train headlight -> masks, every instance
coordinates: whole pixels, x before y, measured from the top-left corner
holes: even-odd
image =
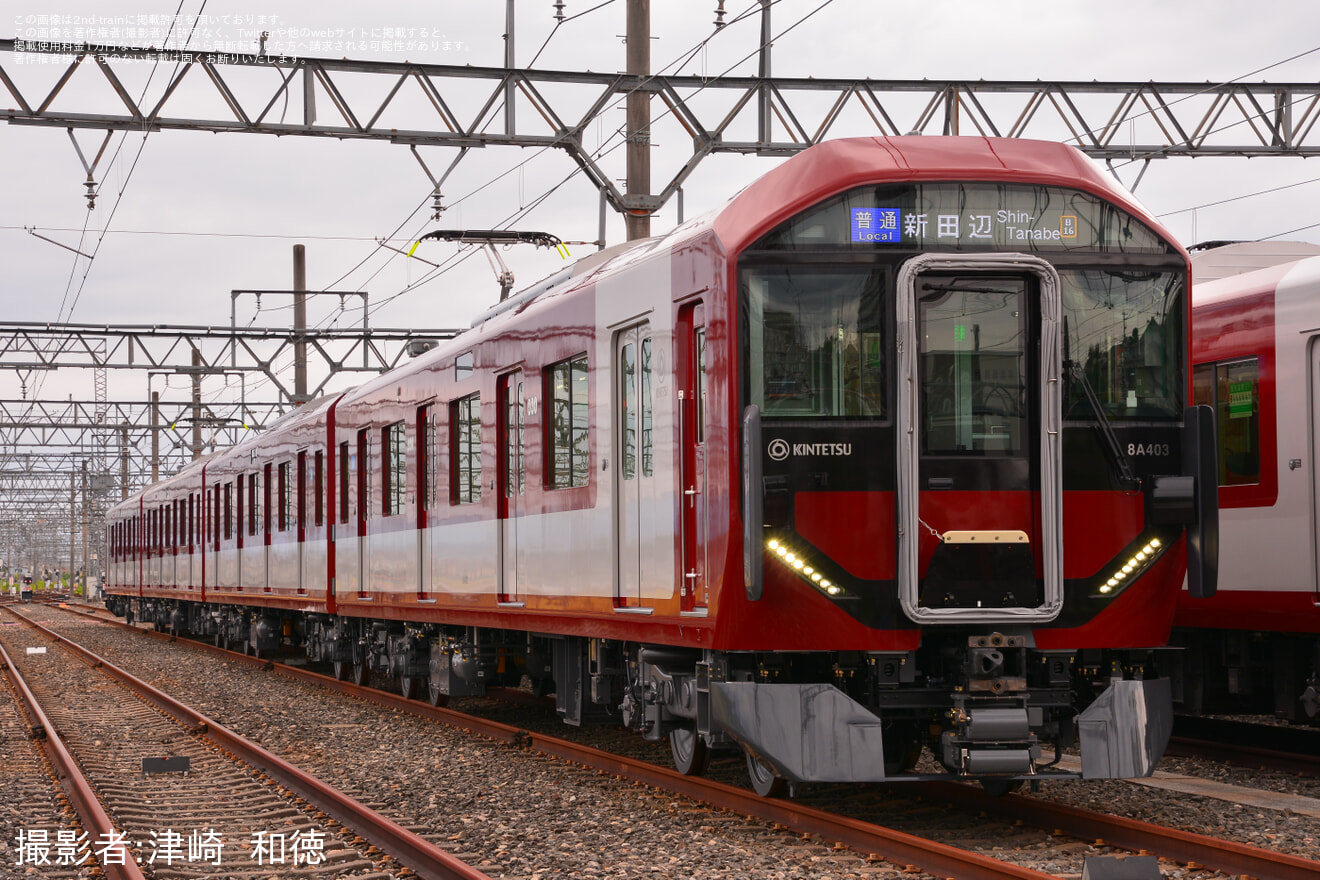
[[[831,597],[841,596],[845,594],[844,588],[823,576],[819,570],[807,562],[806,555],[793,550],[780,539],[768,539],[765,545],[766,549],[774,554],[791,572],[803,578],[807,583]]]
[[[1141,546],[1127,559],[1107,577],[1102,580],[1097,588],[1098,593],[1108,597],[1114,595],[1130,583],[1134,581],[1151,566],[1161,554],[1163,545],[1159,538],[1152,538]]]

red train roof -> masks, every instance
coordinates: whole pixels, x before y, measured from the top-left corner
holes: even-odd
[[[826,141],[792,157],[748,186],[715,219],[716,232],[730,253],[736,253],[785,220],[832,195],[854,187],[876,183],[906,181],[997,181],[1046,184],[1081,189],[1113,203],[1157,230],[1163,228],[1133,197],[1077,150],[1062,143],[1005,138],[908,136],[855,138]]]

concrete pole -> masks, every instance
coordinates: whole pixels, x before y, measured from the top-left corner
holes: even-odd
[[[88,474],[87,464],[84,460],[82,467],[81,477],[82,499],[82,518],[81,522],[83,573],[82,579],[84,600],[91,598],[88,591],[88,577],[90,565],[88,554],[89,537],[88,532],[89,527]]]
[[[649,91],[638,89],[629,93],[626,100],[626,191],[628,195],[651,195]],[[627,0],[626,57],[628,74],[645,76],[650,74],[650,0]],[[650,214],[636,215],[629,213],[625,215],[628,241],[649,237],[651,233]]]
[[[152,437],[151,450],[151,467],[153,484],[159,480],[159,449],[160,441],[159,392],[152,392],[151,401],[151,433]]]
[[[76,549],[77,521],[77,475],[71,472],[70,477],[70,539],[69,548],[70,552],[69,559],[69,581],[70,593],[72,593],[76,566],[76,561],[75,557]]]
[[[121,500],[127,500],[129,493],[129,422],[123,422],[120,430],[121,438],[121,458],[120,465],[121,487]]]
[[[201,375],[202,357],[199,350],[192,348],[192,365],[194,369],[192,377],[192,407],[193,419],[192,442],[192,459],[196,460],[202,457],[201,394]]]
[[[306,330],[307,321],[306,312],[306,262],[304,245],[296,244],[293,248],[294,286],[294,358],[295,374],[294,405],[298,406],[308,401],[307,384],[307,346],[303,336]]]

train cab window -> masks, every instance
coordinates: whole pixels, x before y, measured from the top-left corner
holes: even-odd
[[[405,421],[400,421],[385,427],[382,431],[382,447],[384,455],[383,516],[394,516],[403,513],[405,504],[406,482],[406,472]]]
[[[933,278],[919,286],[917,335],[920,342],[921,453],[928,455],[1022,455],[1028,430],[1028,341],[1031,337],[1026,283],[1020,278],[975,278]]]
[[[1183,327],[1185,276],[1180,272],[1089,270],[1059,271],[1063,312],[1063,409],[1066,419],[1095,420],[1082,380],[1089,385],[1109,421],[1182,418],[1185,380]]]
[[[550,488],[555,489],[586,486],[589,478],[588,451],[588,362],[585,354],[552,365],[548,372],[551,410],[547,426],[550,436],[547,444],[549,459],[547,470]]]
[[[1222,487],[1260,483],[1260,429],[1258,359],[1252,358],[1235,362],[1197,365],[1193,372],[1193,403],[1209,405],[1215,408],[1218,436],[1219,483]]]
[[[475,503],[481,501],[481,435],[480,395],[471,395],[452,403],[452,423],[454,427],[454,482],[453,503],[460,504]]]
[[[886,419],[887,332],[885,321],[886,277],[878,270],[767,266],[743,270],[740,283],[744,312],[744,343],[750,378],[749,399],[769,418],[836,417]]]

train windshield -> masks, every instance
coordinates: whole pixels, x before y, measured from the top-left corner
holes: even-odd
[[[742,296],[750,329],[747,354],[752,376],[751,399],[767,417],[852,417],[878,419],[886,416],[886,364],[888,347],[884,317],[884,274],[873,269],[832,269],[778,266],[750,270],[742,276]]]
[[[1074,365],[1079,368],[1096,395],[1106,417],[1112,421],[1181,418],[1186,384],[1181,354],[1184,350],[1185,285],[1183,273],[1089,269],[1059,271],[1063,312],[1063,355],[1065,376]],[[1065,419],[1093,419],[1084,391],[1072,382],[1065,382],[1063,411]]]

